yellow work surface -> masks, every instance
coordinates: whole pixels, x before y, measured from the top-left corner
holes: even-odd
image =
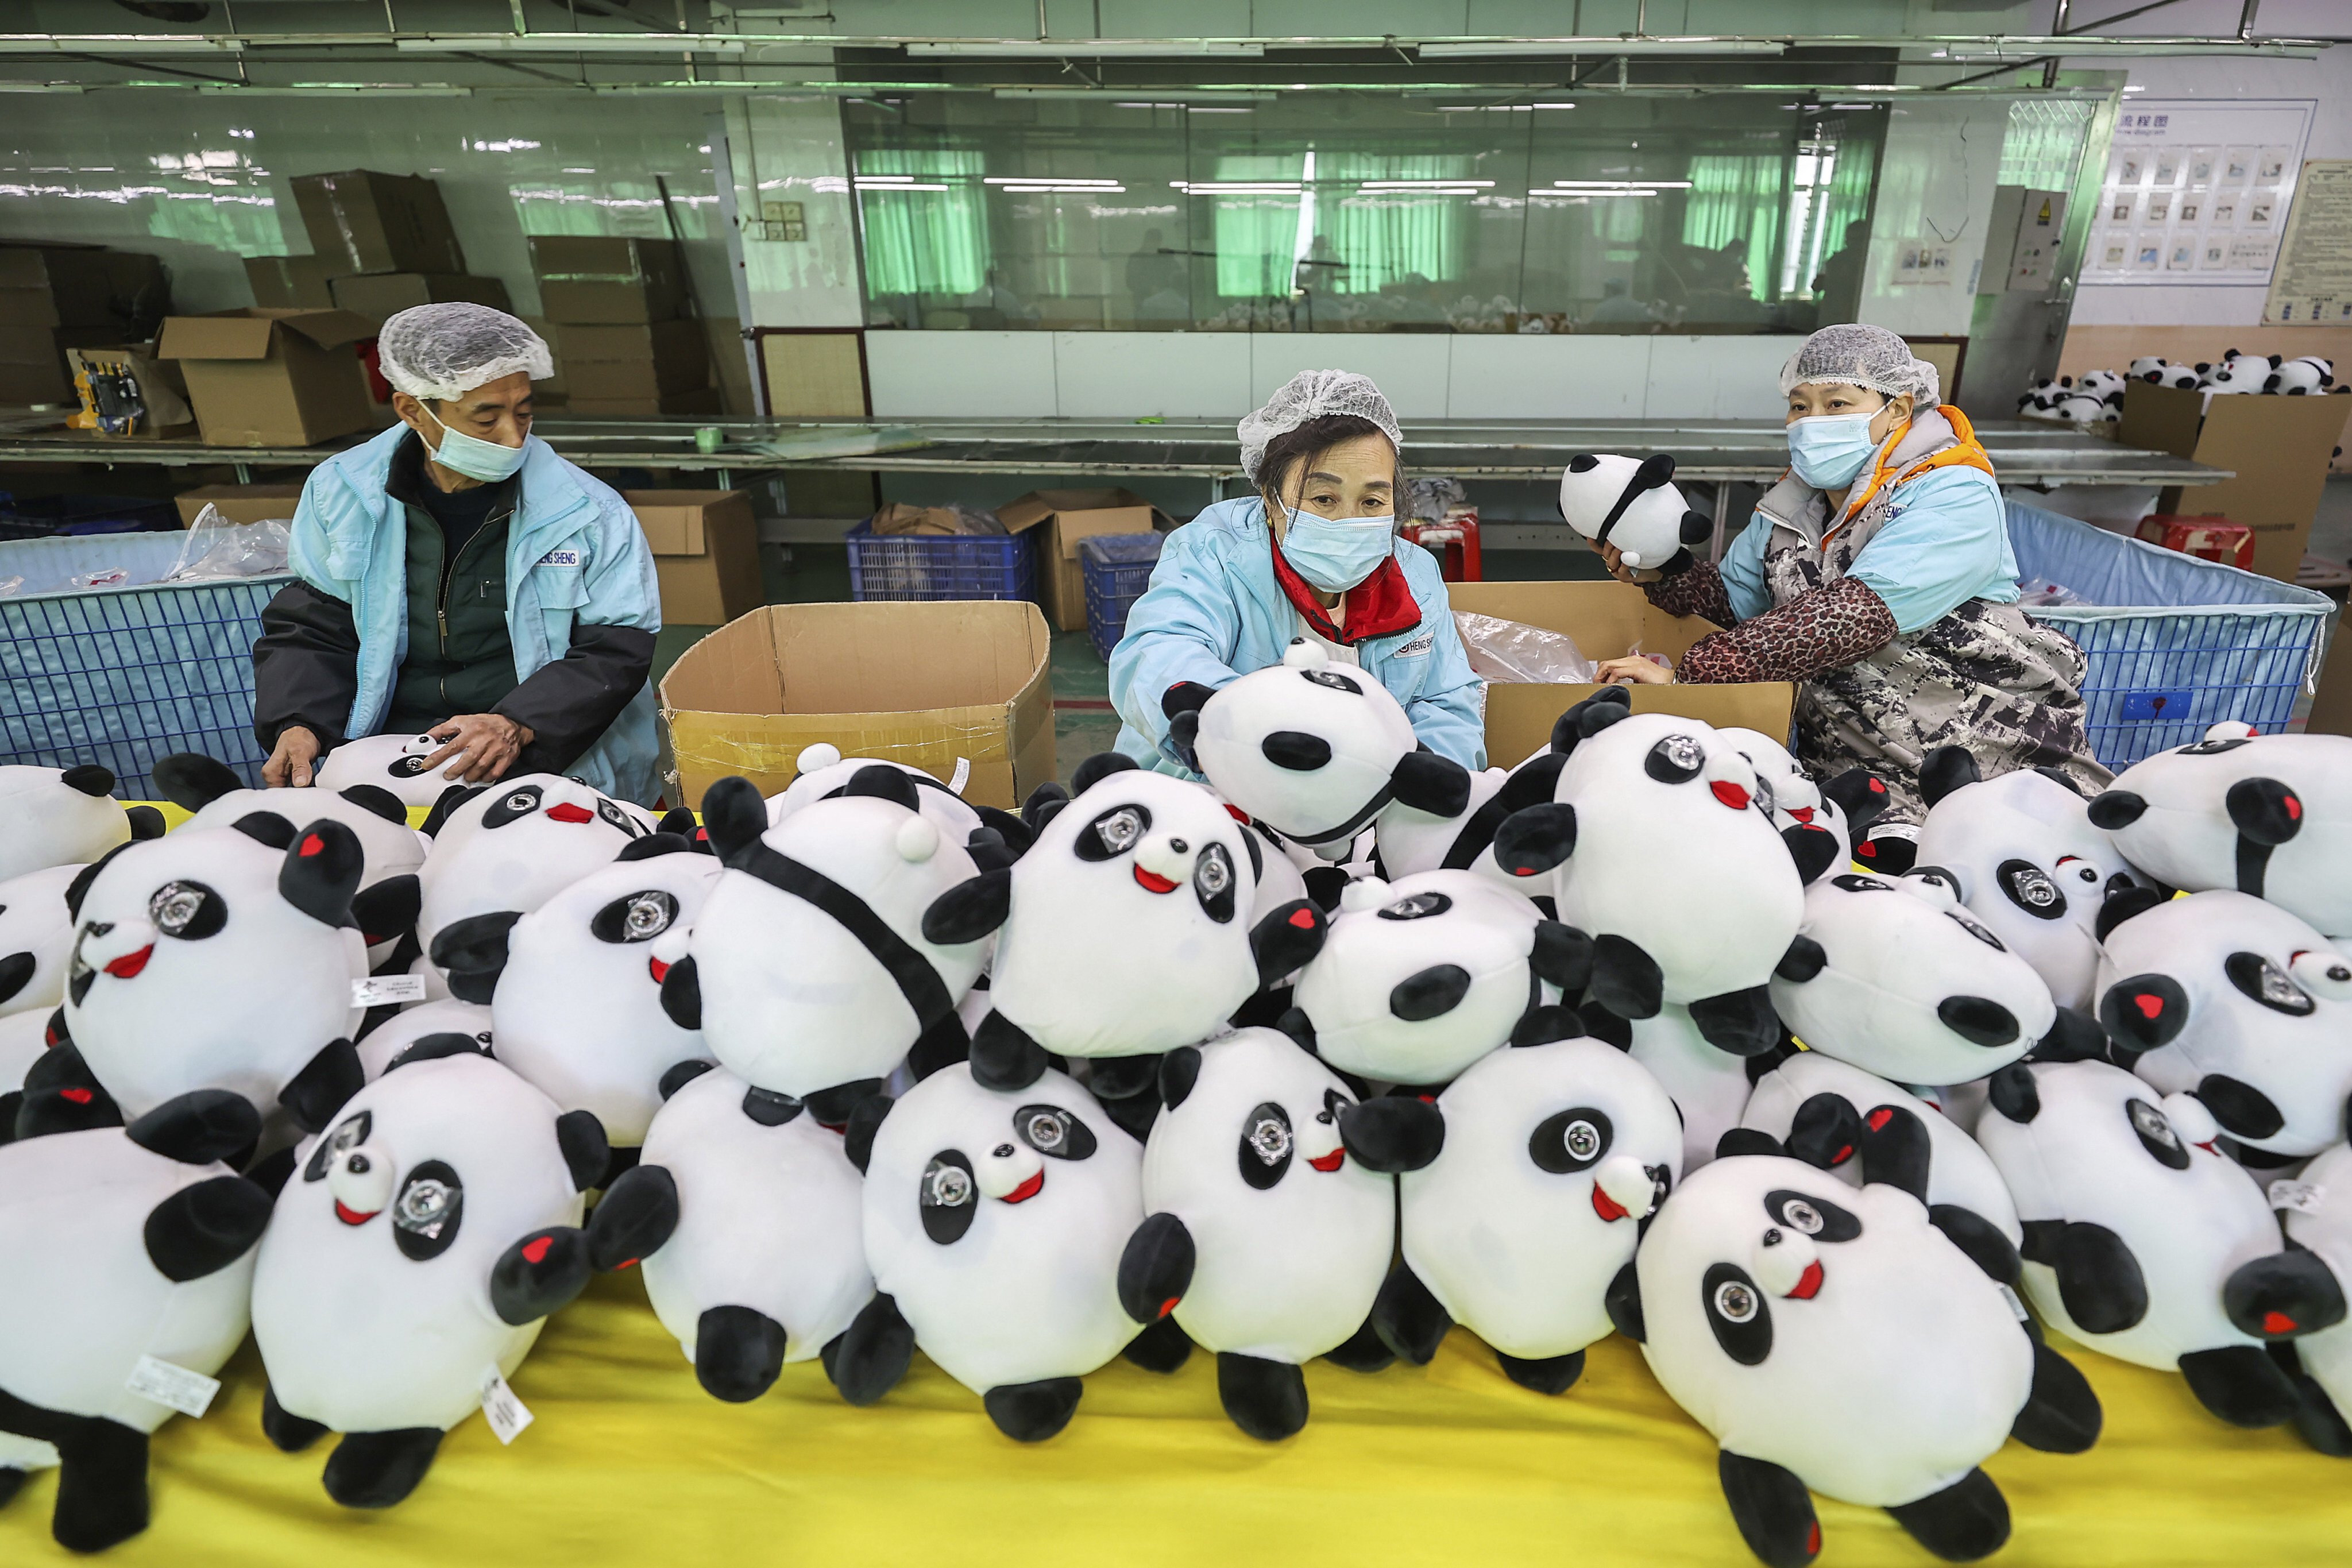
[[[1431,1366],[1360,1376],[1319,1362],[1307,1371],[1314,1415],[1301,1436],[1272,1447],[1241,1436],[1218,1410],[1213,1360],[1201,1352],[1170,1379],[1118,1362],[1089,1377],[1077,1415],[1055,1440],[1027,1447],[999,1436],[974,1397],[923,1360],[881,1405],[861,1411],[840,1403],[814,1362],[795,1365],[757,1403],[727,1406],[705,1395],[631,1273],[604,1279],[551,1322],[513,1384],[537,1421],[503,1450],[478,1416],[460,1426],[412,1499],[382,1514],[346,1513],[327,1499],[318,1479],[331,1436],[305,1455],[279,1455],[260,1434],[261,1368],[248,1343],[205,1420],[172,1419],[154,1441],[152,1527],[106,1559],[128,1568],[460,1568],[892,1565],[918,1568],[1313,1568],[1431,1563],[1593,1568],[1752,1564],[1718,1494],[1714,1443],[1656,1387],[1634,1346],[1615,1336],[1591,1349],[1584,1378],[1566,1396],[1544,1397],[1506,1382],[1485,1346],[1457,1329]],[[2011,1443],[1989,1462],[2015,1518],[2001,1564],[2321,1564],[2352,1554],[2352,1466],[2312,1453],[2287,1431],[2241,1433],[2203,1413],[2179,1378],[2074,1351],[2106,1407],[2102,1442],[2082,1457],[2038,1455]],[[1935,1563],[1882,1512],[1822,1500],[1823,1568]],[[0,1517],[0,1563],[70,1562],[47,1535],[55,1473],[34,1479]]]

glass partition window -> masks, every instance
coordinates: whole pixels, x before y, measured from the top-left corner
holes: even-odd
[[[1864,225],[1883,131],[1883,110],[1729,100],[1607,99],[1509,106],[1448,105],[1402,94],[1263,99],[1245,106],[939,94],[849,101],[845,110],[871,323],[913,328],[1221,330],[1266,331],[1803,331],[1859,286]]]

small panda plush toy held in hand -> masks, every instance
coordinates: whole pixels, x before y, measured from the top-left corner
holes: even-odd
[[[427,774],[424,765],[426,758],[443,749],[445,743],[428,735],[401,734],[371,735],[345,742],[321,759],[314,771],[313,784],[320,790],[336,793],[356,785],[370,785],[389,791],[404,807],[431,808],[455,784],[445,775],[450,763]]]
[[[1642,459],[1610,454],[1579,454],[1570,458],[1559,484],[1559,501],[1562,517],[1576,532],[1598,545],[1605,543],[1616,545],[1625,566],[1636,569],[1664,569],[1689,547],[1708,541],[1714,529],[1712,520],[1690,508],[1680,489],[1671,482],[1676,463],[1669,454],[1655,454]]]

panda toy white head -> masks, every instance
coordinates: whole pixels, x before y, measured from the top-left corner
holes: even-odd
[[[2296,1425],[2309,1441],[2327,1453],[2341,1455],[2347,1412],[2352,1410],[2352,1326],[2347,1326],[2347,1290],[2352,1290],[2352,1145],[2338,1143],[2312,1162],[2295,1180],[2274,1192],[2290,1249],[2258,1258],[2235,1269],[2223,1289],[2223,1303],[2235,1327],[2271,1344],[2275,1355],[2289,1340],[2303,1376]]]
[[[1591,943],[1581,933],[1542,917],[1527,899],[1467,870],[1434,870],[1388,882],[1365,878],[1349,883],[1322,949],[1302,972],[1294,997],[1314,1027],[1316,1053],[1335,1068],[1383,1081],[1416,1085],[1442,1085],[1514,1036],[1540,1006],[1580,993],[1591,975]]]
[[[2152,380],[2160,373],[2170,367],[2168,362],[2159,356],[2136,356],[2127,366],[2127,375],[2133,379]]]
[[[868,766],[890,767],[905,773],[916,786],[919,809],[956,843],[966,844],[983,822],[980,813],[943,783],[921,769],[887,760],[845,757],[831,743],[818,742],[803,749],[795,761],[795,775],[789,786],[767,801],[769,825],[773,827],[797,810],[817,800],[840,795],[858,772]]]
[[[528,912],[581,877],[614,860],[624,847],[652,830],[641,810],[606,797],[583,782],[541,773],[505,779],[466,794],[446,795],[425,826],[434,842],[419,872],[422,897],[415,935],[428,956],[441,929],[468,917],[504,910]]]
[[[110,796],[115,776],[102,766],[84,765],[64,770],[23,765],[0,765],[0,881],[54,866],[85,864],[98,860],[110,849],[134,838],[134,824],[121,804]],[[137,836],[152,837],[161,832],[160,821],[152,832]]]
[[[2017,410],[2021,417],[2038,418],[2052,418],[2052,411],[2058,400],[2071,385],[2071,377],[2063,380],[2045,377],[2037,380],[2019,397]]]
[[[488,1006],[451,998],[426,1001],[400,1008],[358,1038],[356,1047],[365,1079],[371,1082],[408,1059],[423,1059],[466,1049],[495,1057],[492,1012]]]
[[[2115,412],[2101,397],[2086,392],[2077,391],[2062,397],[2053,407],[2053,417],[2063,421],[2080,424],[2106,422]]]
[[[77,933],[68,892],[83,871],[79,866],[60,866],[26,873],[0,883],[0,1016],[24,1012],[50,1013],[63,999],[68,960]]]
[[[1559,500],[1562,517],[1579,534],[1594,542],[1616,545],[1626,566],[1641,569],[1662,568],[1688,547],[1707,541],[1713,532],[1712,520],[1690,508],[1681,490],[1671,482],[1676,463],[1670,455],[1657,454],[1640,459],[1612,454],[1579,454],[1571,458],[1559,482]]]
[[[2308,1156],[2346,1138],[2347,1096],[2352,1096],[2352,959],[2287,910],[2239,893],[2218,889],[2157,903],[2155,893],[2123,897],[2109,910],[2099,980],[2099,1016],[2119,1049],[2135,1053],[2132,1069],[2162,1092],[2193,1092],[2233,1140],[2273,1156]]]
[[[297,1148],[295,1173],[279,1193],[253,1279],[253,1329],[270,1385],[262,1417],[266,1434],[282,1449],[303,1448],[329,1430],[348,1434],[325,1468],[328,1493],[347,1506],[383,1507],[401,1500],[423,1478],[444,1432],[478,1409],[488,1372],[512,1378],[548,1314],[577,1296],[593,1268],[614,1268],[635,1256],[635,1239],[602,1215],[591,1232],[579,1230],[585,1189],[604,1171],[609,1152],[593,1115],[562,1112],[544,1095],[488,1058],[466,1050],[401,1065],[352,1097],[329,1129]]]
[[[1617,1045],[1621,1032],[1629,1059],[1647,1070],[1669,1092],[1683,1124],[1682,1171],[1694,1171],[1713,1160],[1723,1134],[1739,1124],[1757,1078],[1775,1065],[1777,1052],[1745,1058],[1729,1055],[1707,1041],[1692,1021],[1687,1009],[1666,1003],[1652,1018],[1617,1021],[1595,1005],[1580,1010],[1591,1032]]]
[[[1066,1424],[1083,1393],[1079,1379],[1120,1352],[1141,1329],[1121,1306],[1118,1280],[1121,1250],[1141,1219],[1141,1149],[1076,1082],[1053,1070],[1017,1092],[983,1089],[961,1062],[933,1072],[889,1106],[865,1152],[861,1226],[866,1256],[880,1294],[859,1315],[835,1357],[835,1384],[854,1404],[877,1400],[906,1370],[905,1331],[943,1372],[978,1394],[1000,1429],[1023,1441],[1048,1437]]]
[[[297,831],[280,816],[260,812],[228,828],[184,830],[122,849],[98,868],[76,900],[77,941],[69,960],[64,1013],[69,1035],[91,1071],[129,1117],[135,1118],[193,1089],[227,1089],[266,1111],[282,1102],[299,1124],[312,1128],[359,1080],[350,1040],[362,1016],[353,1004],[353,982],[366,975],[364,946],[349,912],[363,866],[357,838],[341,824],[322,819]]]
[[[1809,883],[1833,869],[1844,869],[1871,826],[1891,802],[1885,782],[1866,769],[1854,768],[1825,783],[1816,783],[1780,742],[1757,731],[1736,727],[1718,730],[1717,736],[1747,757],[1756,771],[1759,795]]]
[[[1916,868],[1940,869],[1969,912],[2041,974],[2058,1005],[2087,1011],[2095,1004],[2092,987],[2098,960],[2097,913],[2106,896],[2134,883],[2132,869],[2110,837],[2091,822],[2088,802],[2063,778],[2021,769],[1980,781],[1973,757],[1963,749],[1952,746],[1930,752],[1919,776],[1928,808],[1916,844]]]
[[[2081,390],[2104,400],[2112,395],[2120,394],[2127,384],[2126,376],[2111,369],[2102,369],[2085,373],[2081,378],[2078,384]]]
[[[2326,392],[2334,383],[2332,362],[2313,356],[2305,356],[2284,361],[2273,354],[2271,358],[2272,374],[2265,381],[2263,390],[2270,393],[2292,395],[2317,395]]]
[[[2206,375],[2205,384],[2212,392],[2245,394],[2262,392],[2273,368],[2264,356],[2241,354],[2233,349]]]
[[[637,1146],[660,1104],[658,1088],[663,1073],[678,1061],[710,1058],[699,1031],[678,1026],[662,1008],[662,987],[671,965],[685,956],[697,915],[724,868],[677,835],[656,834],[626,845],[616,862],[591,872],[527,913],[498,910],[444,926],[432,951],[459,1001],[489,1005],[498,1058],[567,1110],[591,1110],[617,1147]]]
[[[1171,689],[1162,701],[1170,715],[1170,735],[1222,797],[1281,836],[1341,858],[1354,838],[1393,800],[1437,815],[1454,815],[1468,803],[1468,773],[1460,764],[1422,750],[1402,707],[1378,679],[1354,668],[1330,663],[1319,647],[1303,638],[1293,641],[1280,664],[1251,672],[1213,691],[1189,683]]]
[[[381,734],[348,741],[333,749],[317,764],[313,775],[314,786],[331,793],[363,784],[388,790],[405,807],[431,808],[456,784],[446,775],[449,763],[427,774],[424,762],[446,744],[428,734]]]
[[[2060,1014],[2039,973],[1960,905],[1948,881],[1931,871],[1894,881],[1861,874],[1834,875],[1806,890],[1803,929],[1770,983],[1774,1005],[1795,1037],[1808,1047],[1900,1083],[1948,1084],[1981,1078],[2021,1057],[2053,1031]]]
[[[2257,735],[2242,722],[2217,723],[2196,743],[2156,754],[2130,766],[2088,806],[2088,816],[2133,865],[2167,886],[2190,890],[2233,889],[2274,902],[2331,936],[2352,937],[2352,738],[2322,734]]]

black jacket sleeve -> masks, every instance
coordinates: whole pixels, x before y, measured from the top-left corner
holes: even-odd
[[[599,739],[648,679],[656,634],[639,627],[575,623],[568,653],[527,678],[495,706],[496,712],[532,730],[535,737],[509,769],[509,773],[565,771]]]
[[[311,730],[326,751],[341,743],[357,692],[359,640],[351,605],[299,580],[281,590],[262,611],[263,634],[254,645],[256,738],[264,752],[273,751],[281,731],[295,725]]]

